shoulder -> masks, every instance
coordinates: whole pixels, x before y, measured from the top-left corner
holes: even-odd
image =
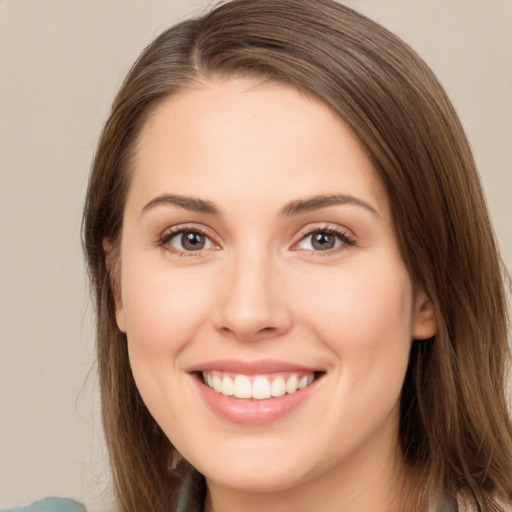
[[[8,508],[6,509],[1,509],[0,512],[85,512],[84,506],[74,500],[63,498],[45,498],[45,499],[38,501],[26,506]]]

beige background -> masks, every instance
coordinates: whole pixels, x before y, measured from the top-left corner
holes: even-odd
[[[101,125],[120,81],[143,46],[166,27],[211,3],[203,0],[0,0],[0,233],[2,262],[0,273],[0,507],[28,502],[47,495],[72,496],[86,503],[90,512],[106,510],[108,502],[108,473],[100,432],[91,317],[79,239],[80,217],[89,166]],[[512,140],[512,0],[348,0],[344,2],[377,20],[408,41],[432,66],[451,96],[466,128],[478,161],[496,230],[509,269],[512,262]]]

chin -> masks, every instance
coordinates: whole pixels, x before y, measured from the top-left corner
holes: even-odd
[[[297,467],[263,468],[249,465],[244,468],[235,467],[231,468],[226,468],[222,471],[216,471],[209,474],[204,474],[205,478],[210,483],[242,492],[255,493],[275,493],[289,490],[301,484],[307,475],[302,475],[297,471]]]
[[[282,450],[282,451],[267,447],[262,447],[260,443],[253,443],[261,447],[253,446],[251,450],[247,445],[244,450],[228,449],[219,451],[217,455],[212,455],[208,457],[200,456],[195,461],[193,456],[189,461],[204,475],[208,482],[212,482],[220,486],[247,492],[279,492],[292,488],[308,477],[305,464],[301,462],[298,451]]]

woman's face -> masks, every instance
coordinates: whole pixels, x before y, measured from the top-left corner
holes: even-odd
[[[172,96],[151,116],[141,134],[124,215],[117,311],[118,326],[126,332],[133,375],[148,409],[177,449],[207,478],[209,485],[255,491],[284,491],[337,475],[347,479],[387,468],[395,456],[400,396],[412,337],[431,337],[435,328],[428,301],[421,292],[416,294],[399,252],[386,195],[362,147],[345,124],[323,104],[282,85],[230,80],[212,83]]]

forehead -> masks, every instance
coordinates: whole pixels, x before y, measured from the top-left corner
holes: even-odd
[[[207,199],[222,189],[225,197],[270,192],[285,202],[287,193],[301,196],[332,193],[332,187],[337,188],[336,192],[358,194],[362,199],[384,204],[387,200],[366,152],[348,126],[324,103],[285,85],[244,79],[232,79],[205,84],[182,91],[170,97],[153,112],[142,130],[134,157],[132,189],[148,199],[163,192],[191,194],[191,187],[194,194]]]

